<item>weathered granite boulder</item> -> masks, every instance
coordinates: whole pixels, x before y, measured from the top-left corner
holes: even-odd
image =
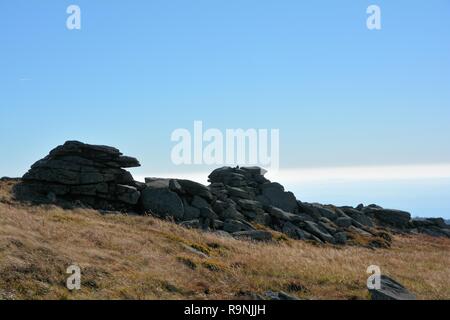
[[[369,289],[370,294],[372,300],[416,300],[416,297],[412,294],[402,285],[388,276],[382,275],[381,278],[381,289]]]
[[[223,167],[213,171],[208,178],[211,183],[211,188],[217,193],[227,194],[233,200],[238,201],[242,199],[256,201],[263,205],[276,207],[288,212],[297,212],[298,205],[295,196],[290,192],[285,192],[284,187],[277,183],[272,183],[264,177],[266,171],[258,167],[238,167],[234,168],[228,167]]]
[[[208,187],[196,182],[188,180],[171,180],[178,184],[181,188],[179,192],[187,194],[193,196],[197,196],[205,199],[210,202],[213,198],[213,197]]]
[[[446,223],[444,219],[440,218],[428,218],[426,219],[415,219],[411,221],[411,223],[416,231],[420,233],[426,234],[431,236],[440,237],[444,236],[450,238],[450,226]]]
[[[335,224],[336,222],[336,225],[343,228],[347,228],[351,226],[352,224],[352,219],[349,217],[341,217],[337,219],[336,218]]]
[[[294,239],[302,240],[306,240],[311,238],[309,233],[303,230],[297,226],[288,221],[283,226],[281,230],[283,233]]]
[[[185,211],[182,199],[178,195],[177,193],[170,190],[169,185],[169,181],[166,179],[147,181],[146,186],[141,193],[140,203],[145,213],[153,214],[157,216],[165,218],[170,217],[174,218],[176,220],[182,220],[184,216]],[[189,221],[196,217],[189,216]]]
[[[243,231],[247,231],[254,230],[254,227],[250,224],[243,221],[228,219],[230,220],[226,220],[223,227],[223,230],[227,232],[232,233]]]
[[[135,182],[130,173],[122,168],[136,167],[140,165],[137,159],[125,156],[117,149],[109,146],[91,145],[75,141],[69,141],[51,151],[49,155],[33,164],[30,170],[23,176],[22,181],[15,189],[15,194],[18,199],[41,203],[56,202],[70,202],[76,200],[80,201],[84,204],[94,208],[103,209],[128,210],[134,209],[140,197],[141,184]]]
[[[442,218],[427,218],[429,219],[425,219],[433,224],[433,225],[443,229],[450,229],[450,225]]]
[[[209,229],[223,228],[224,223],[213,210],[211,204],[214,197],[208,187],[194,181],[177,179],[151,178],[145,178],[146,183],[141,193],[140,205],[141,209],[144,213],[151,214],[164,218],[169,218],[186,225],[192,226],[197,224],[200,228]]]
[[[313,222],[309,221],[305,222],[305,230],[317,237],[324,242],[333,243],[337,242],[336,241],[332,235],[331,235],[317,224]]]
[[[341,209],[346,215],[347,216],[351,218],[355,221],[365,226],[369,227],[373,227],[374,225],[373,221],[372,220],[368,214],[368,212],[372,212],[376,209],[371,209],[364,212],[358,210],[350,207],[342,207]]]
[[[260,198],[262,203],[276,207],[277,207],[288,212],[296,212],[298,207],[297,200],[292,192],[285,192],[284,187],[277,183],[269,183],[261,186],[262,194]]]
[[[410,213],[404,211],[388,209],[369,209],[365,210],[365,214],[372,214],[379,224],[398,228],[402,229],[406,229],[410,227],[411,215]]]

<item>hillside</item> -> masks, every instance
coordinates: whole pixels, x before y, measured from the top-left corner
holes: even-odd
[[[11,190],[16,181],[7,180],[0,182],[0,299],[228,299],[247,299],[253,294],[262,294],[267,291],[284,291],[299,297],[309,299],[367,299],[366,270],[369,265],[379,265],[384,273],[392,276],[404,285],[420,299],[450,299],[450,280],[448,276],[450,238],[432,238],[426,235],[395,235],[390,249],[372,249],[361,246],[337,246],[330,244],[319,244],[289,239],[280,233],[273,231],[274,241],[257,243],[181,227],[174,223],[147,216],[130,216],[119,214],[102,215],[98,211],[82,208],[66,210],[53,205],[29,205],[13,201]],[[66,268],[77,263],[82,269],[82,287],[80,291],[70,292],[65,288]]]

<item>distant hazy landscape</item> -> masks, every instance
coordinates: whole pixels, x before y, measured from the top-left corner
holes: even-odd
[[[339,205],[356,205],[361,202],[368,204],[373,203],[378,204],[384,207],[399,208],[410,212],[415,217],[443,217],[450,220],[450,179],[440,179],[438,180],[421,180],[370,182],[343,182],[305,183],[301,185],[288,185],[299,198],[312,202],[317,201],[323,203],[335,203]]]

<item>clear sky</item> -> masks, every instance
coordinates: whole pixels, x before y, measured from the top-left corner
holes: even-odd
[[[34,161],[44,156],[53,147],[69,139],[116,146],[126,153],[140,159],[144,167],[133,172],[138,176],[171,173],[206,171],[210,169],[200,166],[175,167],[170,160],[172,130],[179,128],[192,129],[194,120],[202,120],[206,128],[280,128],[281,169],[297,171],[299,181],[285,181],[299,198],[310,201],[333,202],[377,201],[382,205],[399,206],[418,215],[438,215],[450,217],[450,174],[448,170],[435,177],[441,165],[450,164],[450,0],[413,1],[345,0],[341,1],[253,0],[153,0],[149,1],[63,0],[30,1],[17,0],[0,2],[0,175],[21,176]],[[413,177],[389,179],[390,171],[385,169],[376,183],[369,177],[361,177],[360,182],[341,176],[336,183],[323,175],[309,186],[300,176],[307,168],[336,168],[361,166],[417,168],[411,165],[420,165],[426,176],[417,178],[413,168],[409,171]],[[366,28],[366,9],[371,3],[381,7],[382,30],[372,32]],[[68,30],[66,9],[71,3],[81,7],[81,30]],[[428,168],[435,173],[427,177]]]

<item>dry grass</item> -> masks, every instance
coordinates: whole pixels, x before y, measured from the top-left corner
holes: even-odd
[[[399,280],[421,299],[450,299],[450,240],[430,238],[425,236],[403,237],[396,236],[390,249],[371,250],[366,248],[349,246],[342,248],[314,245],[281,237],[273,243],[259,244],[227,238],[182,228],[172,223],[148,217],[137,217],[118,215],[103,216],[95,211],[80,209],[67,211],[53,206],[28,206],[15,203],[8,196],[11,184],[0,182],[0,299],[210,299],[228,299],[239,298],[239,293],[246,292],[262,293],[268,290],[280,290],[289,291],[303,298],[316,299],[366,299],[368,295],[365,287],[367,266],[374,264],[379,265],[383,271]],[[75,263],[82,268],[82,290],[70,293],[65,287],[66,267]]]

